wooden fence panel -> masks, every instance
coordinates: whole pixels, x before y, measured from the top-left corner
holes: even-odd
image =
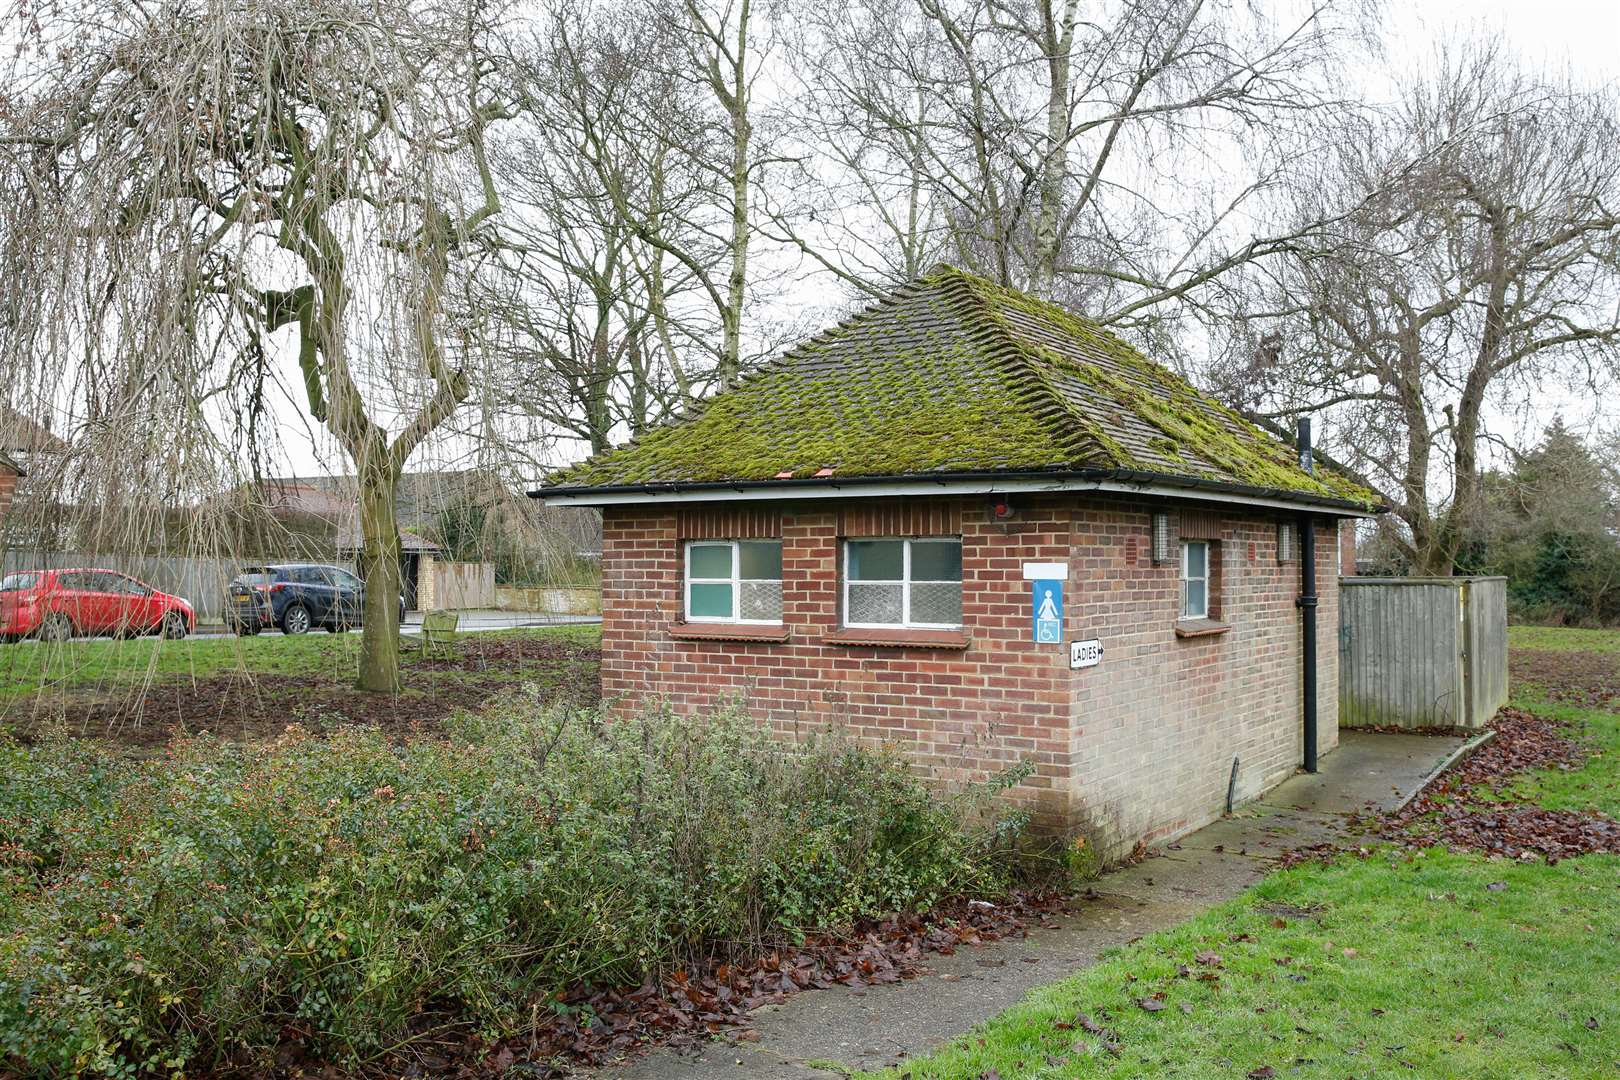
[[[1470,688],[1469,723],[1464,726],[1482,726],[1507,701],[1509,689],[1507,659],[1506,578],[1471,578],[1465,589],[1465,615],[1468,638],[1468,684]]]
[[[1476,728],[1484,725],[1507,698],[1505,580],[1498,578],[1346,578],[1340,581],[1340,723],[1346,726]]]

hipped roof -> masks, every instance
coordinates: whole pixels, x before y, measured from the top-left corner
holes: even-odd
[[[552,475],[536,495],[669,490],[743,483],[835,483],[880,478],[1105,474],[1284,497],[1320,505],[1373,509],[1380,500],[1368,488],[1331,468],[1303,469],[1295,450],[1102,328],[1066,310],[946,265],[901,287],[853,317],[791,349],[669,424]]]

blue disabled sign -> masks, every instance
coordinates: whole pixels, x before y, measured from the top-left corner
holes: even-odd
[[[1061,644],[1063,623],[1063,579],[1035,579],[1032,583],[1033,640],[1038,643]]]
[[[1063,640],[1063,585],[1068,576],[1068,565],[1064,562],[1029,562],[1023,564],[1023,578],[1032,584],[1032,633],[1034,642],[1045,644],[1061,644]]]

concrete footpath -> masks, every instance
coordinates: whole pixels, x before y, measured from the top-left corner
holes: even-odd
[[[1421,784],[1464,740],[1444,737],[1344,732],[1338,750],[1323,758],[1317,775],[1296,775],[1256,802],[1184,838],[1157,857],[1106,875],[1095,884],[1095,899],[1075,901],[1074,914],[1059,918],[1056,929],[1032,928],[1027,939],[959,949],[954,956],[930,956],[927,974],[893,985],[805,992],[757,1013],[758,1042],[716,1041],[696,1051],[659,1050],[623,1066],[590,1071],[598,1080],[681,1080],[718,1077],[745,1080],[826,1080],[837,1073],[826,1062],[850,1069],[875,1069],[924,1052],[1015,1004],[1032,988],[1061,979],[1096,962],[1101,953],[1140,936],[1185,921],[1243,891],[1271,869],[1278,857],[1292,849],[1346,836],[1348,815],[1370,808],[1391,809]]]

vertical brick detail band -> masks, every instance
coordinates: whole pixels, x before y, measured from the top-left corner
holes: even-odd
[[[859,502],[841,509],[838,532],[842,537],[869,537],[956,536],[962,533],[962,506],[959,500],[928,499],[924,500],[876,500]]]
[[[677,528],[679,539],[774,539],[781,537],[781,512],[775,508],[758,508],[743,504],[683,509],[678,513]]]

